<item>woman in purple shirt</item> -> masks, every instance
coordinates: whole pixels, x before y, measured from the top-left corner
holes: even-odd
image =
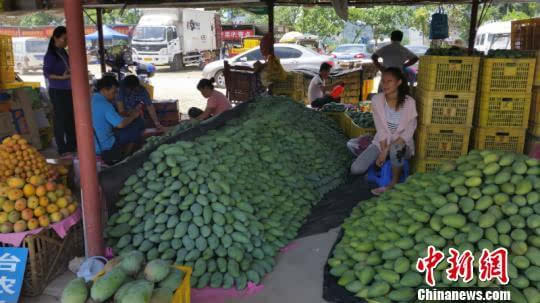
[[[66,27],[60,25],[54,31],[49,43],[48,49],[44,59],[44,63],[43,70],[48,86],[50,98],[53,105],[54,113],[54,132],[57,148],[60,155],[71,153],[76,151],[76,140],[74,118],[70,74],[69,57],[65,49],[67,46],[67,36]]]

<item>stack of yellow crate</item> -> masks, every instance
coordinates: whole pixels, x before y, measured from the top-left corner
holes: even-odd
[[[333,77],[328,81],[330,85],[336,85],[341,82],[345,83],[344,92],[341,98],[341,103],[346,104],[350,104],[357,105],[362,100],[360,100],[362,92],[362,72],[358,70],[355,70],[351,72],[341,75],[337,77]]]
[[[540,49],[536,53],[536,70],[534,78],[534,86],[532,92],[531,108],[530,112],[529,121],[529,134],[533,136],[540,137]]]
[[[2,88],[6,85],[15,81],[14,63],[14,59],[12,43],[11,36],[0,35],[0,87]]]
[[[296,101],[300,103],[304,103],[304,77],[302,73],[292,72],[287,72],[287,78],[283,81],[275,82],[272,86],[272,91],[273,95],[278,96],[287,96]]]
[[[522,153],[524,148],[531,102],[531,92],[533,84],[536,59],[532,58],[517,59],[513,58],[486,58],[482,60],[480,75],[480,87],[475,108],[475,129],[473,133],[473,148],[482,150],[487,149],[508,151]]]
[[[467,153],[474,111],[475,93],[477,86],[479,62],[480,57],[422,56],[420,60],[418,86],[415,93],[419,125],[415,134],[416,153],[413,163],[414,171],[419,172],[431,171],[438,168],[446,161],[454,160]]]

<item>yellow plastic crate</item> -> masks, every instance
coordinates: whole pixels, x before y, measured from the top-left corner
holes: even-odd
[[[476,92],[480,60],[480,57],[463,57],[441,56],[422,56],[420,58],[418,80],[418,87],[430,91],[453,92],[468,92],[472,93]]]
[[[534,89],[533,87],[533,92],[531,102],[531,107],[530,112],[529,121],[535,123],[540,124],[540,87],[535,87]]]
[[[3,83],[0,82],[0,88],[3,89],[7,90],[21,88],[21,87],[25,87],[24,82],[20,82],[16,81],[17,82]]]
[[[529,127],[528,129],[529,133],[535,136],[536,136],[540,137],[540,123],[535,123],[531,122],[530,124],[529,122]]]
[[[536,53],[536,68],[534,84],[536,86],[540,86],[540,51],[539,49]]]
[[[342,129],[345,134],[348,134],[348,130],[350,127],[351,119],[347,116],[346,116],[345,112],[325,112],[326,115],[332,119],[337,122],[338,126]]]
[[[355,138],[361,136],[368,135],[370,135],[374,136],[376,132],[376,129],[374,128],[363,128],[359,126],[351,120],[351,124],[349,133],[349,137],[351,138]]]
[[[503,127],[526,128],[528,123],[531,103],[531,94],[493,93],[480,93],[475,112],[475,125],[482,127]]]
[[[179,270],[184,272],[184,277],[182,282],[175,292],[171,303],[190,303],[191,301],[190,296],[191,288],[190,284],[191,284],[190,280],[192,272],[192,268],[191,267],[183,266],[179,266],[175,265],[175,267]]]
[[[417,89],[416,93],[417,97],[419,123],[425,125],[430,125],[465,126],[470,127],[472,124],[476,94],[472,93],[455,93],[433,92],[421,89]]]
[[[476,149],[483,150],[487,149],[492,150],[499,150],[520,153],[522,153],[524,148],[526,133],[526,129],[508,128],[503,127],[495,128],[484,128],[480,127],[475,129],[473,132],[473,147]]]
[[[530,93],[533,85],[536,59],[532,58],[520,59],[492,58],[487,58],[482,60],[481,77],[481,91],[484,93]]]
[[[455,159],[468,152],[468,149],[471,127],[448,127],[432,125],[430,126],[424,126],[422,125],[416,129],[416,155],[421,158],[427,160]]]
[[[15,76],[14,67],[12,66],[0,66],[0,83],[10,83],[15,82]]]
[[[428,160],[422,159],[415,157],[412,161],[412,171],[416,173],[436,171],[446,162],[442,160]]]

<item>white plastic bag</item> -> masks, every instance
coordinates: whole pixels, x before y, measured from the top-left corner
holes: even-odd
[[[107,262],[107,258],[100,256],[91,257],[86,259],[81,265],[77,273],[77,277],[84,278],[86,282],[91,281],[96,275],[102,271],[105,266]]]

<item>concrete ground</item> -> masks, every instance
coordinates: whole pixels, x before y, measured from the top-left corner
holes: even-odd
[[[224,300],[228,303],[280,303],[284,302],[305,303],[325,303],[326,301],[322,299],[323,269],[330,250],[336,239],[339,227],[328,232],[299,239],[295,241],[289,250],[279,255],[275,269],[263,279],[262,284],[265,288],[260,292],[252,296]],[[20,303],[59,303],[62,291],[65,285],[76,276],[68,271],[50,284],[42,296],[31,298],[21,298]],[[215,302],[203,301],[192,299],[192,303],[217,303]]]
[[[179,101],[179,108],[181,113],[186,114],[190,107],[197,107],[204,108],[206,104],[206,100],[204,98],[196,88],[197,83],[202,77],[202,72],[197,68],[188,67],[184,70],[177,72],[173,72],[169,71],[168,67],[158,67],[156,74],[150,79],[150,83],[154,86],[154,99],[159,100],[175,99]],[[42,73],[31,73],[20,76],[24,81],[33,82],[41,82],[42,86],[46,87]],[[89,65],[89,71],[97,78],[101,77],[100,69],[98,65]]]

